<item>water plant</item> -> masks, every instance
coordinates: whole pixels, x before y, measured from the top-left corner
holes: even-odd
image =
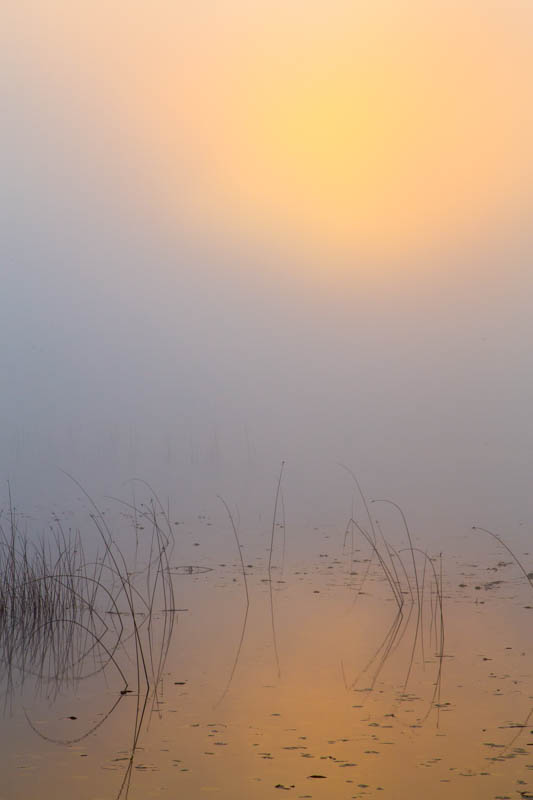
[[[9,493],[8,507],[0,516],[0,659],[4,676],[2,688],[5,709],[30,678],[38,691],[53,699],[66,689],[113,668],[121,680],[116,698],[97,724],[74,739],[53,739],[42,732],[26,710],[27,723],[43,738],[66,744],[82,740],[103,724],[127,695],[134,694],[136,701],[127,766],[116,799],[128,794],[136,750],[147,709],[158,711],[159,688],[174,629],[174,592],[169,560],[174,546],[174,538],[168,515],[154,491],[145,484],[151,495],[149,502],[138,506],[120,501],[128,510],[138,533],[138,520],[142,520],[146,533],[142,547],[136,542],[134,563],[130,564],[113,534],[104,514],[77,480],[72,478],[89,503],[91,522],[98,535],[99,546],[91,557],[85,552],[81,531],[65,530],[59,517],[54,518],[46,536],[32,537],[24,530]]]

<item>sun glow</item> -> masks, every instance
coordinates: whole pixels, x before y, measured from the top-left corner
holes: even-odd
[[[167,223],[205,235],[285,240],[303,246],[377,255],[403,254],[458,237],[481,234],[519,217],[529,202],[532,171],[531,52],[529,35],[533,14],[525,8],[511,15],[482,3],[407,3],[382,1],[365,10],[354,3],[312,4],[289,9],[275,3],[252,9],[233,0],[207,12],[161,2],[149,7],[133,2],[131,16],[123,21],[119,4],[106,7],[105,16],[92,5],[69,10],[58,1],[57,26],[49,22],[48,48],[55,36],[62,52],[61,73],[69,60],[77,59],[77,70],[94,92],[109,92],[127,130],[126,146],[147,194]]]
[[[273,62],[259,58],[246,65],[244,86],[233,84],[217,134],[218,144],[213,172],[219,192],[218,205],[236,223],[269,228],[309,240],[324,239],[331,245],[380,253],[409,249],[440,237],[458,235],[510,210],[510,201],[528,164],[525,117],[514,73],[472,52],[461,52],[453,59],[446,58],[451,41],[441,34],[422,39],[410,32],[398,40],[385,37],[359,48],[350,36],[290,51]]]

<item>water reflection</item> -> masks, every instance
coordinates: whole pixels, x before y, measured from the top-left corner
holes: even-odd
[[[75,790],[80,798],[173,796],[266,797],[285,790],[299,797],[427,796],[448,797],[450,790],[469,797],[528,795],[531,670],[526,638],[531,610],[530,586],[505,547],[525,566],[528,558],[501,538],[467,539],[462,553],[426,553],[398,506],[368,501],[359,490],[347,524],[304,531],[287,530],[278,505],[270,521],[255,531],[241,526],[238,516],[223,499],[218,519],[203,515],[177,521],[145,484],[142,499],[113,501],[113,510],[99,508],[85,495],[94,537],[70,527],[57,515],[44,544],[36,544],[21,514],[8,504],[2,517],[1,566],[3,575],[0,638],[6,720],[1,732],[10,798],[28,796],[38,783],[42,797],[58,797],[58,773],[67,797]],[[271,635],[274,614],[277,652]]]
[[[169,562],[174,546],[174,535],[168,517],[155,492],[147,505],[138,506],[120,501],[128,509],[135,536],[135,557],[130,567],[102,512],[79,483],[75,481],[89,503],[91,520],[99,538],[99,546],[93,558],[87,558],[80,531],[65,530],[59,517],[50,528],[51,538],[31,543],[23,533],[10,497],[6,529],[2,528],[0,573],[3,579],[0,601],[0,655],[5,668],[4,692],[5,704],[11,703],[15,692],[21,693],[30,679],[34,689],[49,700],[78,687],[81,682],[101,676],[114,682],[111,670],[115,670],[122,682],[118,696],[97,723],[72,738],[47,736],[24,707],[24,714],[31,729],[43,740],[64,745],[79,743],[93,734],[106,722],[126,695],[135,694],[136,703],[129,757],[123,780],[117,792],[117,798],[128,795],[135,756],[146,714],[159,711],[159,688],[173,632],[175,616],[174,591]],[[143,547],[139,546],[139,530],[147,530]]]

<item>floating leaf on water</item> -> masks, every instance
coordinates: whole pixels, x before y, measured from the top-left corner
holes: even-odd
[[[183,566],[172,567],[169,571],[176,574],[186,574],[188,575],[205,573],[213,570],[211,568],[203,566],[189,565],[181,565]]]

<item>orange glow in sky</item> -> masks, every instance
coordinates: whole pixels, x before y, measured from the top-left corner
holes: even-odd
[[[123,4],[68,3],[51,0],[34,8],[35,30],[20,35],[33,37],[34,55],[53,76],[74,71],[88,95],[104,95],[128,133],[120,145],[128,150],[147,192],[168,224],[192,229],[203,235],[281,239],[306,246],[379,255],[400,254],[466,235],[477,236],[520,218],[529,204],[532,167],[532,5],[508,7],[476,0],[457,4],[437,2],[317,3],[240,3],[235,0],[194,8],[189,4],[132,2],[125,18]]]

